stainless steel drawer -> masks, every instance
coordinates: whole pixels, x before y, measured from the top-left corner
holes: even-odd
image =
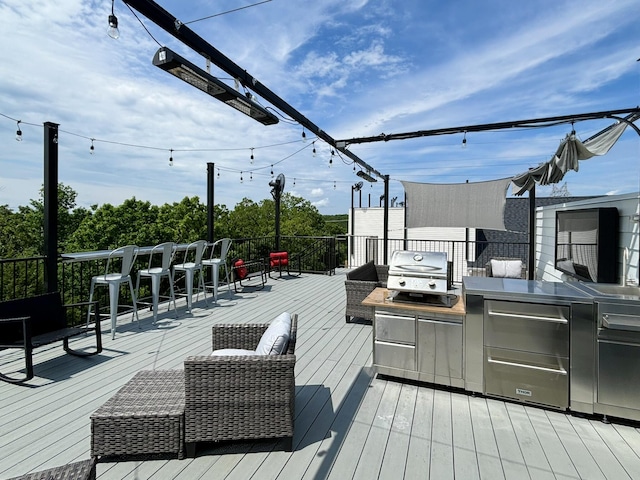
[[[415,345],[416,325],[415,316],[394,315],[390,314],[376,312],[375,317],[375,339],[383,342],[402,343],[411,345]]]
[[[463,325],[461,321],[450,322],[418,317],[418,359],[417,368],[419,372],[442,377],[463,379],[462,369],[463,355]]]
[[[550,356],[517,351],[486,347],[484,365],[485,394],[511,398],[521,402],[534,403],[564,409],[568,408],[568,368],[569,362],[567,357]]]
[[[541,354],[565,357],[569,357],[569,324],[570,312],[569,307],[552,305],[491,300],[486,300],[485,304],[484,341],[485,346],[511,349]]]
[[[411,345],[374,341],[374,364],[377,365],[411,371],[415,371],[416,360],[415,359],[415,347]]]

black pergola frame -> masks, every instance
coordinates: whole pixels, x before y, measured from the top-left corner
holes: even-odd
[[[392,134],[382,134],[375,136],[336,140],[325,132],[242,68],[227,57],[154,1],[150,0],[122,0],[125,4],[136,9],[143,15],[227,73],[240,80],[244,87],[253,91],[321,139],[341,152],[367,171],[368,175],[374,174],[384,181],[384,241],[386,246],[388,240],[389,176],[381,173],[349,150],[349,146],[355,144],[472,132],[504,130],[519,127],[542,127],[573,123],[579,121],[610,118],[625,122],[633,127],[640,136],[640,130],[634,124],[618,116],[640,112],[640,107],[579,114],[495,123],[470,125]],[[57,125],[47,121],[45,125],[44,179],[45,189],[44,202],[45,214],[44,231],[47,266],[51,269],[57,259],[57,233],[58,229],[57,210],[58,157],[57,144]],[[535,236],[535,186],[529,192],[530,205],[529,226],[529,277],[533,274],[533,259],[531,241]],[[207,194],[208,212],[208,236],[213,238],[213,205],[208,204],[213,202],[213,164],[208,164],[208,190]],[[46,291],[53,291],[57,289],[57,282],[50,277]],[[387,264],[387,249],[385,248],[383,262]],[[51,134],[55,131],[55,137]]]

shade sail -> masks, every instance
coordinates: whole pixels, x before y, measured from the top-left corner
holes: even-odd
[[[504,223],[504,208],[506,200],[506,193],[512,178],[506,178],[497,180],[482,182],[455,184],[433,184],[402,181],[406,196],[406,228],[425,227],[456,227],[483,228],[497,230],[506,230]]]
[[[561,142],[556,152],[549,161],[512,178],[512,193],[519,196],[532,189],[536,183],[540,185],[547,185],[560,182],[569,170],[579,171],[579,161],[606,154],[616,142],[629,124],[621,121],[610,126],[584,142],[580,141],[573,131]],[[625,119],[631,123],[640,118],[639,114],[632,114]]]

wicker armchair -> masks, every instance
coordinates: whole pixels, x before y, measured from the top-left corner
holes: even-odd
[[[297,331],[297,315],[292,314],[291,333],[286,353],[282,355],[202,356],[188,357],[185,361],[185,439],[187,456],[194,457],[196,443],[218,441],[286,437],[285,449],[291,452],[294,423],[295,385],[294,368],[296,359],[294,355]],[[251,350],[255,348],[268,325],[260,324],[242,324],[238,325],[214,325],[212,337],[214,350],[227,348]]]
[[[374,307],[363,306],[361,302],[377,287],[386,287],[388,275],[388,265],[376,265],[371,261],[349,272],[345,281],[346,299],[346,304],[345,319],[348,324],[355,318],[361,318],[369,321],[373,321],[374,313]]]

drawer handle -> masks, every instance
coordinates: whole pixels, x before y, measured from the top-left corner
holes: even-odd
[[[503,365],[512,366],[518,367],[547,372],[554,373],[562,375],[568,375],[565,369],[561,367],[557,369],[542,367],[518,363],[499,360],[495,360],[488,356],[488,362],[491,363]]]
[[[564,324],[568,323],[567,319],[563,317],[558,318],[538,316],[534,316],[522,314],[510,313],[497,312],[489,310],[489,315],[503,317],[508,317],[526,319],[541,321]]]

